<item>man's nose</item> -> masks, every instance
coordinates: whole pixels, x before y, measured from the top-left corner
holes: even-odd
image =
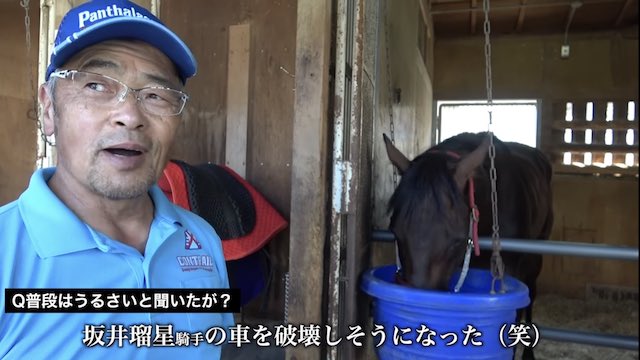
[[[144,127],[146,124],[147,118],[143,110],[142,110],[137,91],[128,88],[118,99],[118,103],[113,113],[112,123],[118,126],[125,126],[131,129],[138,129]]]

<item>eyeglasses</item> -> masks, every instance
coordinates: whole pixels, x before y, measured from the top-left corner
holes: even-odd
[[[49,75],[61,79],[70,79],[83,99],[96,105],[113,107],[117,104],[124,102],[128,93],[133,93],[135,98],[141,106],[142,110],[152,115],[165,116],[175,116],[182,112],[189,97],[187,94],[181,91],[165,87],[157,86],[138,89],[133,89],[120,81],[105,75],[95,73],[76,70],[58,70]]]

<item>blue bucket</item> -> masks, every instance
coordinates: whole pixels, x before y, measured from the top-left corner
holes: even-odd
[[[490,271],[471,268],[459,293],[418,289],[395,284],[396,265],[389,265],[370,269],[363,276],[361,287],[368,294],[373,297],[373,323],[384,327],[385,341],[375,349],[381,360],[403,359],[494,359],[512,360],[514,347],[509,347],[508,331],[511,325],[515,324],[516,310],[529,304],[528,286],[513,277],[504,276],[504,293],[490,294],[492,277]],[[374,347],[382,340],[381,329],[372,331]],[[454,287],[459,277],[459,272],[451,278],[450,289]]]

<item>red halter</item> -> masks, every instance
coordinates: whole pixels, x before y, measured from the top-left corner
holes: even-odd
[[[480,254],[479,244],[478,237],[478,225],[480,213],[475,203],[475,186],[473,176],[468,181],[468,190],[469,206],[471,210],[470,216],[469,235],[473,243],[475,256],[479,256]],[[460,159],[462,157],[460,155],[454,152],[450,151],[445,151],[445,153],[452,157],[456,159]],[[436,150],[432,150],[435,152]]]

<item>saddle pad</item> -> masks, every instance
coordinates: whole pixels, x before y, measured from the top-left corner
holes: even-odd
[[[166,166],[160,179],[158,185],[172,202],[197,214],[211,224],[222,240],[223,249],[226,260],[234,260],[242,258],[260,249],[274,236],[288,225],[286,221],[248,182],[228,167],[212,164],[190,165],[184,162],[172,159]]]

